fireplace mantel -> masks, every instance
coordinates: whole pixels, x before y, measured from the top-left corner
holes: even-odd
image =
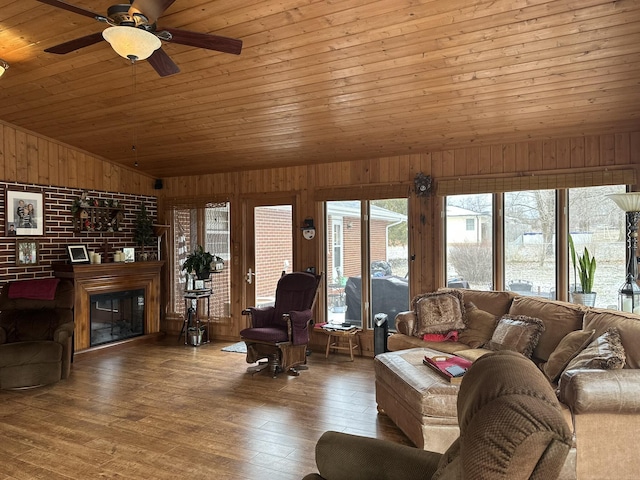
[[[90,264],[53,264],[54,275],[59,278],[67,278],[74,281],[75,289],[74,314],[75,324],[75,351],[79,352],[90,348],[90,296],[94,295],[133,289],[145,289],[145,311],[144,330],[145,334],[152,334],[160,331],[160,274],[164,261],[147,261],[145,262]]]

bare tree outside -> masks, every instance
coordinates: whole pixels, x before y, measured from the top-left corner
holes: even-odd
[[[551,190],[508,192],[504,194],[504,274],[506,285],[496,287],[517,290],[524,294],[542,296],[548,298],[557,298],[556,287],[557,266],[556,255],[556,190]],[[618,288],[625,280],[626,226],[624,213],[606,195],[626,191],[625,185],[568,189],[568,202],[569,231],[579,252],[586,247],[598,260],[594,287],[598,292],[595,305],[605,307],[616,305]],[[471,288],[487,289],[494,288],[491,283],[494,252],[491,237],[492,195],[461,195],[447,197],[447,280],[462,279],[469,282]],[[568,264],[563,267],[568,275],[572,266]],[[478,230],[473,232],[474,222],[479,223]],[[575,282],[569,275],[569,284]]]

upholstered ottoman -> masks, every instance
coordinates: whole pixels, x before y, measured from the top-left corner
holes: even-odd
[[[421,363],[425,355],[434,356],[442,353],[428,348],[416,348],[394,352],[389,352],[377,355],[374,360],[376,397],[378,409],[389,417],[407,436],[418,448],[443,453],[459,435],[456,403],[459,385],[454,385]]]

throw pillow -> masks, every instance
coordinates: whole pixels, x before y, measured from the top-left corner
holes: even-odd
[[[560,342],[556,348],[549,357],[548,361],[542,365],[543,372],[552,384],[556,382],[571,360],[583,350],[591,341],[595,333],[595,330],[577,330],[566,335]]]
[[[625,363],[625,353],[618,330],[614,327],[611,327],[593,341],[574,358],[570,361],[564,371],[575,369],[622,369]]]
[[[473,348],[479,348],[486,344],[491,338],[496,327],[498,317],[491,313],[480,309],[473,303],[469,302],[464,304],[466,317],[466,322],[467,328],[459,332],[459,341]]]
[[[438,292],[423,294],[415,298],[412,302],[416,317],[414,336],[421,338],[426,334],[435,333],[446,333],[452,330],[460,330],[465,328],[464,315],[465,317],[464,305],[461,292],[455,291]]]
[[[506,314],[501,317],[486,348],[494,351],[509,350],[519,352],[529,359],[537,344],[542,333],[545,330],[544,323],[539,319],[522,315],[512,315]]]

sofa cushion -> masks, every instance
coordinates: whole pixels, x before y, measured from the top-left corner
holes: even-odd
[[[582,351],[591,341],[594,336],[595,330],[584,331],[582,330],[577,330],[566,335],[560,342],[554,351],[549,357],[548,361],[542,365],[543,373],[546,375],[550,382],[555,383],[572,359]]]
[[[473,362],[479,358],[489,353],[492,353],[492,351],[484,348],[476,348],[472,349],[457,350],[454,355],[464,358]]]
[[[522,315],[540,319],[544,324],[545,330],[533,352],[533,357],[546,361],[563,338],[570,332],[582,329],[585,308],[581,306],[563,302],[534,297],[518,296],[513,301],[508,314],[515,315]],[[592,328],[584,328],[589,331]]]
[[[640,368],[640,317],[634,314],[611,310],[599,309],[601,310],[589,310],[585,313],[583,330],[595,329],[597,337],[611,327],[616,327],[620,336],[625,352],[626,359],[625,368],[637,369]]]
[[[459,330],[465,328],[464,317],[465,313],[462,298],[462,294],[458,291],[452,291],[448,292],[436,292],[423,294],[415,297],[412,302],[417,319],[415,326],[414,336],[422,338],[424,334],[437,333],[445,333],[452,330]]]
[[[518,352],[529,358],[538,342],[539,338],[545,328],[543,322],[539,319],[522,315],[504,315],[499,320],[491,339],[487,344],[487,348],[494,351],[508,350]]]
[[[458,341],[467,345],[472,348],[476,348],[481,347],[487,343],[491,338],[495,329],[499,317],[489,312],[479,309],[473,302],[465,303],[466,322],[467,328],[459,332]]]
[[[601,335],[596,338],[572,359],[568,364],[565,371],[577,369],[602,369],[607,370],[624,368],[625,360],[625,351],[621,341],[619,333],[615,327],[611,327]]]
[[[489,312],[499,317],[509,312],[513,299],[517,297],[513,292],[507,291],[487,291],[467,289],[462,289],[440,288],[438,292],[460,291],[463,295],[463,301],[466,303],[473,303],[480,309],[484,311]]]

